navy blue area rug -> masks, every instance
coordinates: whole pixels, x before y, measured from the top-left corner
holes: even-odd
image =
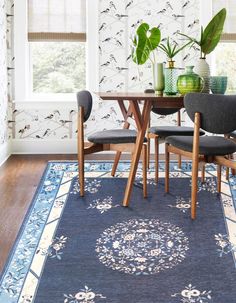
[[[153,165],[149,171],[148,198],[143,200],[142,193],[141,167],[139,169],[129,208],[123,208],[121,204],[124,192],[129,163],[120,163],[116,178],[110,178],[111,163],[90,162],[86,164],[86,194],[84,198],[80,198],[77,177],[77,164],[73,162],[52,162],[48,165],[1,278],[0,291],[0,302],[8,303],[97,303],[101,302],[116,303],[236,303],[236,272],[235,265],[236,243],[236,220],[235,205],[236,179],[231,177],[229,183],[224,180],[221,195],[216,194],[215,166],[208,166],[206,182],[199,185],[197,219],[193,222],[190,218],[190,196],[191,184],[190,179],[191,165],[185,161],[182,170],[178,169],[175,163],[171,164],[170,194],[164,194],[164,178],[156,185],[153,179]]]

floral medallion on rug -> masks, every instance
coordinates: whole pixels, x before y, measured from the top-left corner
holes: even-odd
[[[130,164],[126,162],[120,163],[115,178],[109,177],[113,162],[86,162],[85,197],[81,198],[79,194],[78,177],[78,167],[76,162],[49,162],[1,277],[0,288],[0,303],[138,303],[236,303],[236,271],[235,267],[236,247],[236,215],[235,211],[236,193],[236,177],[231,177],[229,181],[222,180],[222,192],[219,196],[216,190],[216,174],[214,166],[208,165],[205,183],[199,182],[197,216],[195,221],[190,220],[191,163],[183,162],[181,171],[175,162],[171,162],[170,194],[164,194],[164,163],[160,164],[160,180],[157,185],[154,181],[154,168],[152,163],[148,175],[148,199],[142,197],[142,168],[139,167],[129,207],[121,207]]]

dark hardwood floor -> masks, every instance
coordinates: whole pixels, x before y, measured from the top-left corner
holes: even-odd
[[[19,230],[25,215],[30,204],[46,165],[48,160],[76,160],[76,155],[31,155],[27,156],[13,155],[3,165],[0,169],[0,244],[0,268],[1,272],[11,248],[14,243]]]
[[[12,155],[0,168],[0,244],[0,270],[1,272],[7,259],[9,253],[14,243],[26,213],[28,209],[37,187],[48,161],[53,160],[76,160],[76,155],[65,155]],[[112,155],[91,155],[86,159],[109,160],[113,160],[114,156]],[[124,156],[124,159],[128,159],[128,156]]]

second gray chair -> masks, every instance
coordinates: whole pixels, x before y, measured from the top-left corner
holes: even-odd
[[[236,96],[213,95],[200,93],[192,93],[185,96],[184,101],[184,105],[191,120],[194,121],[195,126],[194,131],[194,136],[171,136],[166,138],[166,165],[165,169],[166,173],[166,181],[165,188],[166,192],[169,192],[169,152],[185,156],[192,159],[192,175],[191,198],[191,218],[196,219],[196,208],[198,185],[197,187],[199,162],[208,163],[214,163],[218,165],[217,173],[218,177],[218,191],[221,192],[221,166],[225,166],[236,170],[236,162],[229,159],[228,155],[233,154],[236,150],[236,143],[229,139],[219,135],[227,134],[230,133],[236,129]],[[199,137],[200,126],[204,130],[210,133],[217,134],[219,136],[207,136]]]
[[[173,108],[154,108],[153,107],[152,112],[159,115],[171,115],[175,113],[177,113],[177,126],[153,126],[149,128],[147,136],[148,140],[148,164],[149,166],[150,158],[150,140],[154,138],[155,154],[155,181],[158,182],[159,170],[159,148],[160,140],[164,141],[166,137],[171,136],[192,136],[194,132],[194,128],[193,127],[181,126],[181,114],[179,109]],[[181,168],[181,156],[179,156],[178,165],[179,163],[179,168]],[[203,135],[205,134],[202,130],[199,135]]]

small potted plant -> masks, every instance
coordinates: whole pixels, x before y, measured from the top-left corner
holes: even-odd
[[[166,55],[168,59],[168,66],[165,70],[165,93],[168,95],[176,95],[177,93],[177,84],[178,72],[174,65],[175,61],[173,60],[175,56],[179,53],[188,45],[193,42],[190,41],[179,48],[176,43],[172,44],[171,44],[169,36],[166,41],[166,44],[163,43],[159,44],[158,48],[160,48]]]
[[[210,68],[206,60],[206,56],[212,52],[215,49],[219,42],[222,34],[226,17],[226,9],[224,8],[218,12],[212,19],[208,24],[205,29],[202,26],[201,29],[200,38],[198,39],[189,36],[185,34],[179,33],[190,41],[191,45],[195,44],[199,46],[200,50],[200,58],[196,65],[195,70],[197,74],[204,78],[204,87],[203,92],[209,92],[210,72]]]
[[[151,61],[153,70],[153,87],[155,91],[158,95],[162,95],[164,88],[164,74],[163,63],[157,63],[157,48],[161,40],[161,33],[159,27],[154,27],[150,29],[150,26],[146,23],[142,23],[138,28],[134,37],[132,41],[133,42],[132,49],[132,58],[134,62],[138,65],[143,65],[149,60]]]

